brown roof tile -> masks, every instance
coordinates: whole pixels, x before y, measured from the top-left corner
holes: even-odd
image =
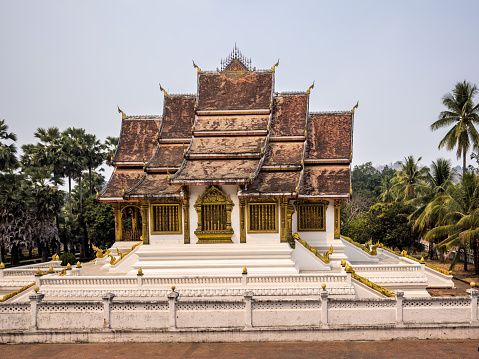
[[[265,145],[266,136],[232,136],[230,137],[195,137],[188,153],[192,155],[197,154],[230,154],[253,153],[261,153],[261,148]]]
[[[123,198],[123,190],[127,190],[136,185],[145,174],[143,170],[139,169],[125,169],[115,168],[105,190],[101,193],[101,199],[116,198]]]
[[[243,191],[244,194],[257,194],[261,195],[270,194],[290,193],[294,192],[300,175],[300,171],[286,171],[282,172],[261,172],[252,184],[247,186],[247,190]]]
[[[231,110],[244,110],[269,109],[270,105],[273,88],[273,73],[253,73],[236,80],[227,77],[219,73],[207,73],[199,75],[198,94],[199,92],[198,111]]]
[[[308,106],[308,95],[304,94],[299,95],[281,96],[275,97],[273,109],[272,130],[272,136],[304,136]]]
[[[128,198],[138,198],[149,199],[176,196],[174,197],[180,196],[181,186],[175,185],[170,185],[166,174],[148,173],[136,187],[126,192],[125,197]]]
[[[172,175],[172,183],[176,182],[181,183],[185,181],[201,181],[214,183],[215,182],[228,181],[232,182],[238,180],[243,181],[249,179],[250,173],[255,172],[258,166],[259,160],[249,159],[230,159],[226,160],[189,160],[183,169],[173,177]]]
[[[148,165],[148,169],[154,168],[165,167],[180,167],[183,161],[183,157],[184,151],[188,145],[180,144],[170,144],[162,143],[159,148],[151,162]]]
[[[306,159],[348,159],[351,157],[352,125],[352,114],[347,112],[329,113],[311,114],[308,123],[307,146]]]
[[[299,191],[299,196],[349,196],[350,192],[350,170],[349,166],[323,165],[318,166],[307,166],[304,168],[304,172]]]
[[[195,116],[195,111],[194,107],[195,101],[195,96],[191,95],[169,95],[164,97],[164,105],[163,124],[161,130],[161,138],[187,138],[191,137],[191,131]]]
[[[300,165],[304,146],[304,142],[269,142],[265,156],[264,166],[278,165]]]
[[[195,131],[237,131],[266,130],[269,117],[269,115],[230,115],[228,116],[198,116]]]
[[[153,155],[157,146],[156,134],[160,125],[160,120],[146,119],[123,119],[118,149],[115,158],[115,162],[141,162],[148,161]]]

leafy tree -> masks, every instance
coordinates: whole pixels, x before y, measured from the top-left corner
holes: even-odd
[[[103,152],[105,145],[101,144],[99,140],[97,139],[95,135],[89,134],[85,134],[85,146],[84,155],[86,167],[88,168],[89,174],[89,196],[93,195],[92,194],[92,171],[101,165],[104,161],[105,156]]]
[[[90,196],[85,202],[85,221],[87,228],[88,237],[92,243],[101,248],[109,248],[115,242],[115,223],[114,214],[110,203],[103,203],[96,200],[95,196]]]
[[[385,175],[382,179],[380,187],[381,193],[379,197],[380,200],[385,203],[391,203],[397,199],[396,195],[393,190],[393,186],[394,186],[393,180],[389,175]]]
[[[414,207],[403,202],[395,202],[391,203],[378,203],[372,206],[365,216],[365,222],[363,238],[375,243],[380,242],[392,248],[397,248],[401,251],[406,248],[417,250],[420,246],[417,236],[413,234],[411,226],[408,219],[409,215],[414,211]]]
[[[441,112],[438,120],[431,125],[431,130],[436,130],[443,127],[452,127],[440,142],[438,148],[446,147],[449,151],[457,147],[456,154],[457,158],[463,158],[463,177],[466,172],[466,154],[471,148],[479,146],[479,135],[474,125],[479,123],[479,104],[475,105],[473,101],[478,91],[477,86],[464,80],[463,82],[458,82],[452,92],[444,95],[442,101],[447,110]]]

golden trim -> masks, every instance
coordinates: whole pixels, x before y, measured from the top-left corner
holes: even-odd
[[[35,285],[35,282],[34,282],[30,284],[25,286],[20,289],[8,294],[7,294],[0,299],[0,302],[4,302],[21,293],[27,289]]]
[[[294,233],[292,237],[292,238],[300,243],[307,249],[311,252],[318,258],[325,263],[328,264],[330,263],[330,256],[333,252],[333,246],[331,245],[330,249],[323,255],[319,253],[316,248],[309,245],[305,240],[301,239],[298,233]]]
[[[278,218],[278,202],[273,199],[252,199],[247,201],[247,233],[279,233]],[[259,223],[265,222],[266,221],[268,225],[274,224],[274,229],[264,230],[252,230],[251,227],[252,222],[250,217],[253,216],[258,217]],[[257,206],[261,208],[268,205],[274,205],[274,217],[272,222],[267,213],[263,213],[261,209],[256,212],[250,208]]]
[[[159,203],[150,203],[150,229],[152,235],[164,235],[183,234],[182,221],[182,207],[180,202],[161,202]],[[176,222],[176,226],[178,229],[178,231],[155,231],[155,222],[154,207],[177,207],[176,221],[174,213],[169,213],[169,220]]]
[[[325,200],[297,200],[295,204],[297,212],[297,228],[298,232],[326,232],[326,213],[329,206],[329,201]],[[301,225],[302,219],[301,208],[304,207],[322,207],[323,212],[322,215],[322,220],[323,224],[321,228],[303,228]],[[306,214],[307,217],[313,214]]]
[[[374,245],[372,249],[371,250],[366,246],[360,243],[354,241],[350,238],[343,235],[341,235],[341,238],[352,244],[370,255],[374,256],[377,255],[377,247],[380,245],[378,244]]]

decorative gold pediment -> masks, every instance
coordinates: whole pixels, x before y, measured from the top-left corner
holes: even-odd
[[[222,190],[217,187],[213,185],[208,188],[203,194],[204,195],[199,196],[195,203],[195,207],[207,204],[229,204],[233,205],[233,201],[231,200],[230,196],[226,195]]]

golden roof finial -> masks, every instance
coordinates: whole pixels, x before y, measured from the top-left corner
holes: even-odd
[[[96,193],[96,198],[99,198],[100,196],[99,192],[96,187],[95,185],[94,189]]]
[[[192,60],[193,64],[193,67],[197,69],[197,73],[200,73],[201,71],[201,69],[195,64],[194,60]]]
[[[71,270],[72,268],[70,263],[67,263],[67,268],[65,269]]]
[[[160,88],[160,89],[164,94],[164,96],[168,96],[167,91],[160,85],[162,84],[159,84]]]
[[[279,67],[279,58],[278,60],[273,66],[271,69],[271,73],[272,71],[274,74],[275,70],[275,69],[278,65]]]
[[[76,265],[77,268],[81,268],[81,263],[79,260]]]
[[[314,87],[315,81],[312,82],[314,83],[310,86],[306,92],[308,95],[309,95],[311,91]]]
[[[136,273],[140,276],[144,275],[143,274],[143,272],[141,266],[138,270],[138,273]]]
[[[242,274],[247,274],[247,269],[245,265],[242,272]]]
[[[352,109],[351,112],[353,115],[355,113],[355,109],[358,108],[359,102],[358,100],[357,103]]]
[[[250,172],[249,177],[252,178],[253,176],[252,169],[250,165]]]
[[[117,104],[118,112],[122,114],[122,119],[125,119],[127,117],[125,113],[120,109],[118,105]]]
[[[50,266],[48,270],[48,273],[54,273],[54,270],[52,266]]]
[[[167,167],[167,177],[169,181],[171,178],[169,171],[168,165]]]

